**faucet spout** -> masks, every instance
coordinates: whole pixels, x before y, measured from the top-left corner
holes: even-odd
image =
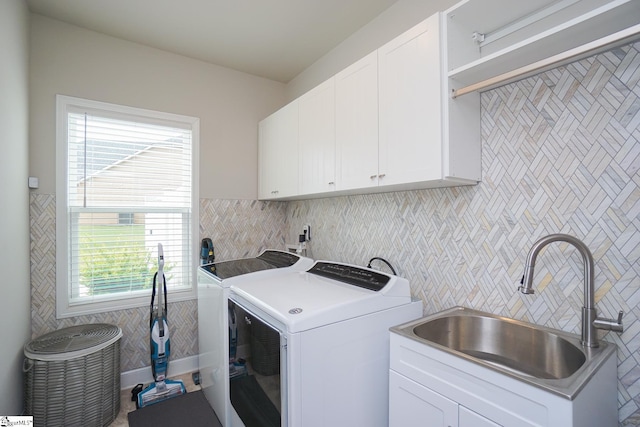
[[[580,240],[573,236],[565,234],[552,234],[539,239],[532,247],[527,256],[522,284],[519,289],[522,293],[529,294],[534,292],[532,288],[534,268],[538,255],[542,249],[552,242],[562,241],[570,244],[576,248],[582,256],[584,267],[584,285],[585,290],[584,297],[584,307],[590,309],[594,307],[594,264],[592,255],[588,247]]]
[[[597,337],[596,328],[605,328],[621,332],[622,330],[622,313],[619,317],[617,322],[609,319],[601,319],[597,317],[594,299],[594,264],[593,257],[588,247],[580,240],[573,236],[565,234],[551,234],[540,239],[534,243],[527,256],[524,273],[521,284],[518,288],[523,294],[533,294],[532,286],[533,282],[534,268],[539,252],[550,243],[560,241],[568,243],[575,247],[579,251],[582,256],[584,268],[584,302],[582,310],[582,328],[581,339],[583,346],[590,347],[598,347],[599,343]]]

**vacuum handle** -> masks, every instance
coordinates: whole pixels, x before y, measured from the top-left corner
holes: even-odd
[[[158,270],[154,276],[153,282],[151,303],[150,308],[150,328],[153,324],[154,317],[158,318],[159,336],[164,338],[165,334],[164,327],[167,310],[167,290],[166,281],[163,270],[164,262],[164,258],[162,244],[158,242]],[[154,304],[156,293],[157,291],[158,298],[158,303],[154,311]],[[156,291],[156,285],[158,286]]]
[[[164,256],[162,244],[158,242],[158,271],[157,275],[158,279],[158,313],[159,333],[160,337],[164,337],[165,333],[164,328],[165,304],[166,304],[166,287],[164,273],[163,269],[164,265]]]
[[[158,281],[158,316],[162,317],[164,313],[163,301],[164,275],[163,266],[164,268],[164,257],[162,244],[158,242],[158,269],[157,273]]]

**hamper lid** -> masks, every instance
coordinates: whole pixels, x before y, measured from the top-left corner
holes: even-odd
[[[50,332],[35,339],[25,345],[24,350],[25,356],[32,359],[45,360],[66,360],[91,354],[104,348],[110,345],[122,337],[122,332],[120,328],[114,325],[98,323],[100,324],[89,324],[69,327]]]

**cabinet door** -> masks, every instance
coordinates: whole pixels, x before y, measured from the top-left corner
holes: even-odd
[[[390,380],[389,427],[458,427],[458,404],[431,390],[391,370],[390,371]]]
[[[309,194],[335,190],[335,90],[334,79],[331,78],[299,98],[299,164],[300,179],[299,194]]]
[[[342,71],[335,76],[336,116],[336,189],[345,190],[359,188],[365,188],[378,185],[378,75],[377,52],[373,52]]]
[[[439,23],[439,14],[436,14],[385,45],[378,50],[379,72],[379,92],[380,112],[379,121],[380,143],[380,163],[379,174],[383,176],[380,185],[389,185],[442,179],[442,134],[441,73]]]
[[[500,427],[500,425],[468,409],[463,406],[459,406],[459,427]]]
[[[294,101],[276,112],[259,123],[259,143],[258,147],[259,177],[259,199],[270,199],[286,197],[296,195],[298,191],[298,102]]]

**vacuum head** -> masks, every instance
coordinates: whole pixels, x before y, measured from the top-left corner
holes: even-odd
[[[140,392],[137,397],[137,407],[139,408],[162,402],[163,401],[186,393],[186,389],[183,383],[177,380],[165,380],[150,384],[147,388]]]

